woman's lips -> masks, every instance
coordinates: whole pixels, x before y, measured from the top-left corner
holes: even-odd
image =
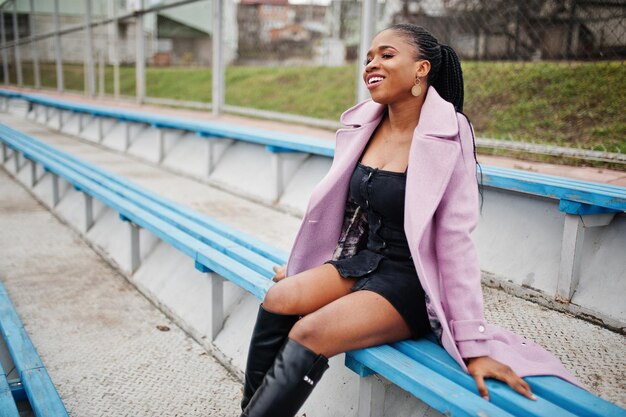
[[[371,76],[367,78],[366,85],[369,91],[375,88],[383,82],[384,78],[385,77],[377,76]]]

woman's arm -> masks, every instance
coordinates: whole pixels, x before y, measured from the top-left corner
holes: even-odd
[[[527,383],[512,371],[510,367],[489,357],[489,347],[487,341],[491,339],[487,324],[484,319],[480,268],[475,247],[470,235],[476,226],[479,215],[479,195],[477,183],[471,126],[466,118],[458,114],[461,151],[450,181],[435,215],[436,239],[436,248],[437,254],[448,323],[458,349],[476,383],[479,394],[488,401],[489,395],[484,379],[493,378],[503,381],[516,391],[530,399],[535,399]]]

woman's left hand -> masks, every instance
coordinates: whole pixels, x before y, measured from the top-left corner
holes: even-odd
[[[536,400],[536,398],[532,393],[528,384],[520,377],[508,366],[487,356],[466,359],[469,372],[475,380],[479,393],[484,399],[489,400],[489,394],[484,379],[487,378],[494,378],[506,383],[514,390],[524,396],[532,400]]]

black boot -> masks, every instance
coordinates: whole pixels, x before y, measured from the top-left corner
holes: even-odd
[[[319,355],[292,339],[288,339],[278,354],[272,367],[267,373],[262,383],[243,412],[242,417],[293,417],[304,403],[323,374],[329,367],[327,358],[319,353]]]
[[[284,315],[266,311],[261,303],[258,313],[256,322],[251,339],[249,348],[245,374],[244,392],[240,407],[244,410],[257,389],[261,384],[265,375],[272,365],[278,352],[283,345],[290,331],[299,318],[299,315]]]

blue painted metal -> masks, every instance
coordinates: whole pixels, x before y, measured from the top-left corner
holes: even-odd
[[[292,153],[297,152],[292,149],[290,149],[282,147],[270,145],[266,145],[265,147],[268,152],[273,153]]]
[[[30,103],[120,120],[150,125],[157,128],[168,128],[196,132],[199,136],[214,138],[229,138],[263,145],[293,152],[302,152],[332,157],[334,153],[334,142],[309,136],[290,134],[213,122],[202,122],[138,112],[93,106],[63,101],[36,95],[0,90],[0,95],[10,98],[25,100]],[[541,174],[518,170],[485,166],[482,170],[485,185],[513,191],[538,195],[556,199],[565,199],[595,206],[626,212],[626,188]]]
[[[607,208],[564,199],[561,199],[559,203],[559,211],[575,215],[588,215],[603,214],[616,213],[620,210],[611,209]]]
[[[195,222],[173,210],[147,198],[140,194],[133,191],[130,187],[130,182],[124,185],[112,181],[91,170],[87,163],[79,164],[70,159],[66,159],[61,151],[53,151],[41,147],[38,151],[74,170],[78,173],[95,181],[109,189],[130,200],[139,206],[216,249],[243,263],[254,270],[269,278],[274,275],[272,268],[276,262],[234,242],[201,223]],[[24,138],[23,144],[30,149],[37,150],[34,146],[38,141],[32,138]],[[1,134],[9,134],[7,130],[0,126]],[[129,221],[127,217],[120,215],[122,221]]]
[[[472,377],[463,371],[460,367],[441,346],[429,340],[428,339],[405,341],[392,344],[391,346],[417,361],[470,391],[478,395],[475,382]],[[490,393],[490,401],[495,405],[512,414],[531,417],[570,417],[574,415],[568,407],[559,407],[539,395],[536,401],[530,400],[516,393],[504,383],[494,380],[487,380],[486,384]]]
[[[213,271],[204,265],[196,261],[194,261],[194,266],[199,272],[204,273],[212,273],[215,271]]]
[[[8,383],[6,374],[1,364],[0,365],[0,417],[19,417],[19,413],[15,401]]]
[[[0,281],[0,331],[20,377],[32,409],[37,417],[68,417],[68,414],[34,347],[19,318],[3,284]]]
[[[369,348],[357,350],[346,353],[369,368],[375,370],[387,379],[418,398],[445,415],[458,416],[508,416],[512,415],[436,372],[428,368],[388,345],[381,345]]]

